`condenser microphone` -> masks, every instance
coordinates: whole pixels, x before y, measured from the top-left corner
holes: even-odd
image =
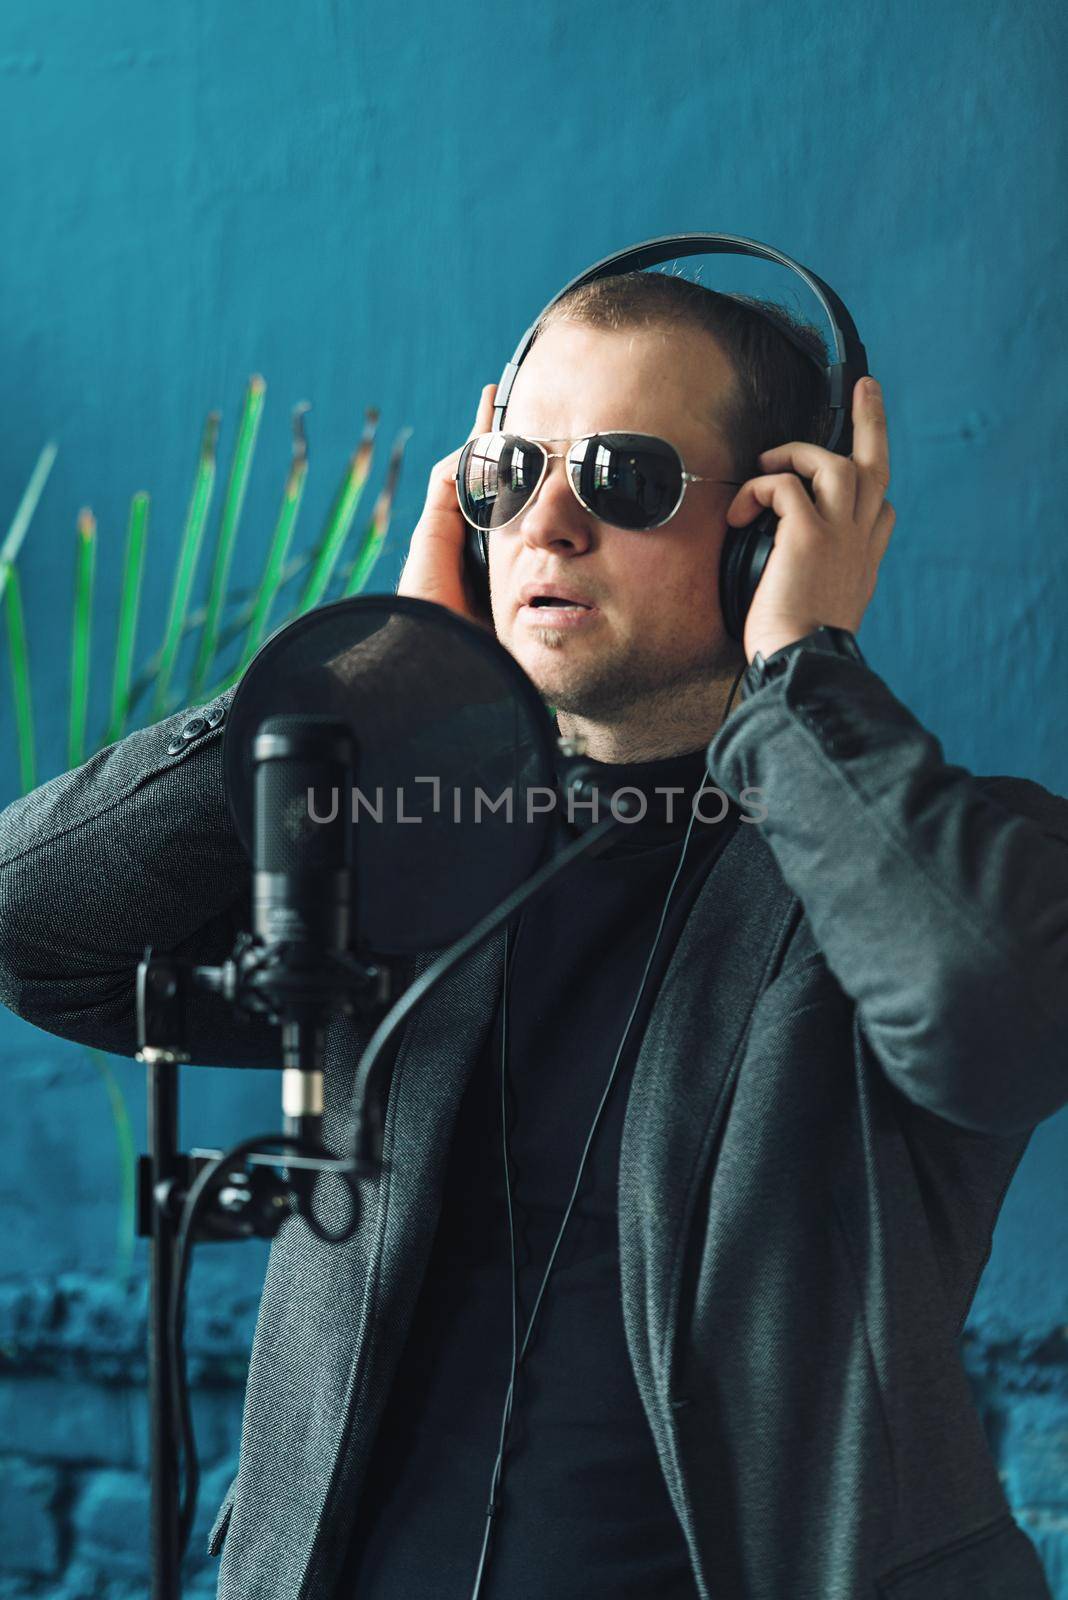
[[[258,986],[281,1026],[283,1066],[282,1102],[287,1132],[321,1144],[323,1105],[323,1051],[326,1026],[339,998],[331,977],[349,948],[353,890],[352,835],[349,811],[355,776],[356,744],[350,728],[335,718],[310,713],[271,716],[262,722],[252,744],[253,791],[252,932],[263,953],[263,977]]]

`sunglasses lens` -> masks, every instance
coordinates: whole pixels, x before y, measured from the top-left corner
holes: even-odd
[[[519,437],[500,433],[487,433],[470,440],[461,455],[457,475],[460,504],[466,518],[477,528],[485,531],[504,526],[520,513],[533,495],[542,473],[545,457],[539,447]]]
[[[568,455],[567,466],[576,495],[597,518],[613,526],[628,529],[649,529],[668,519],[678,503],[683,485],[682,463],[675,449],[667,442],[651,436],[623,433],[606,433],[575,443]]]

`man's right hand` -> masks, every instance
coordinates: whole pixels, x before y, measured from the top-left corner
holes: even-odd
[[[465,572],[464,549],[468,526],[460,510],[456,490],[455,476],[462,446],[432,468],[424,509],[413,533],[409,551],[397,589],[399,595],[435,602],[484,627],[492,628],[492,619],[476,600]],[[489,384],[483,388],[474,425],[468,439],[492,429],[494,400],[497,384]]]

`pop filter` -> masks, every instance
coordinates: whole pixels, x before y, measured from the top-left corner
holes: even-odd
[[[409,955],[443,947],[462,936],[535,870],[547,845],[555,785],[555,729],[537,689],[511,655],[485,630],[432,603],[402,597],[369,595],[318,607],[274,633],[255,655],[236,689],[224,734],[224,775],[228,804],[244,849],[253,853],[253,743],[264,719],[277,716],[330,716],[349,726],[357,748],[353,794],[338,798],[350,816],[354,873],[353,948],[376,955]]]

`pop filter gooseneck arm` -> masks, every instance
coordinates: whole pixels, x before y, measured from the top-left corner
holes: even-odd
[[[357,1068],[353,1098],[353,1164],[358,1176],[369,1176],[380,1168],[383,1136],[382,1108],[371,1089],[388,1044],[413,1011],[451,971],[551,883],[558,873],[579,857],[594,850],[626,821],[629,807],[620,796],[615,802],[612,816],[604,818],[567,846],[442,954],[414,981],[381,1021],[367,1044]]]

